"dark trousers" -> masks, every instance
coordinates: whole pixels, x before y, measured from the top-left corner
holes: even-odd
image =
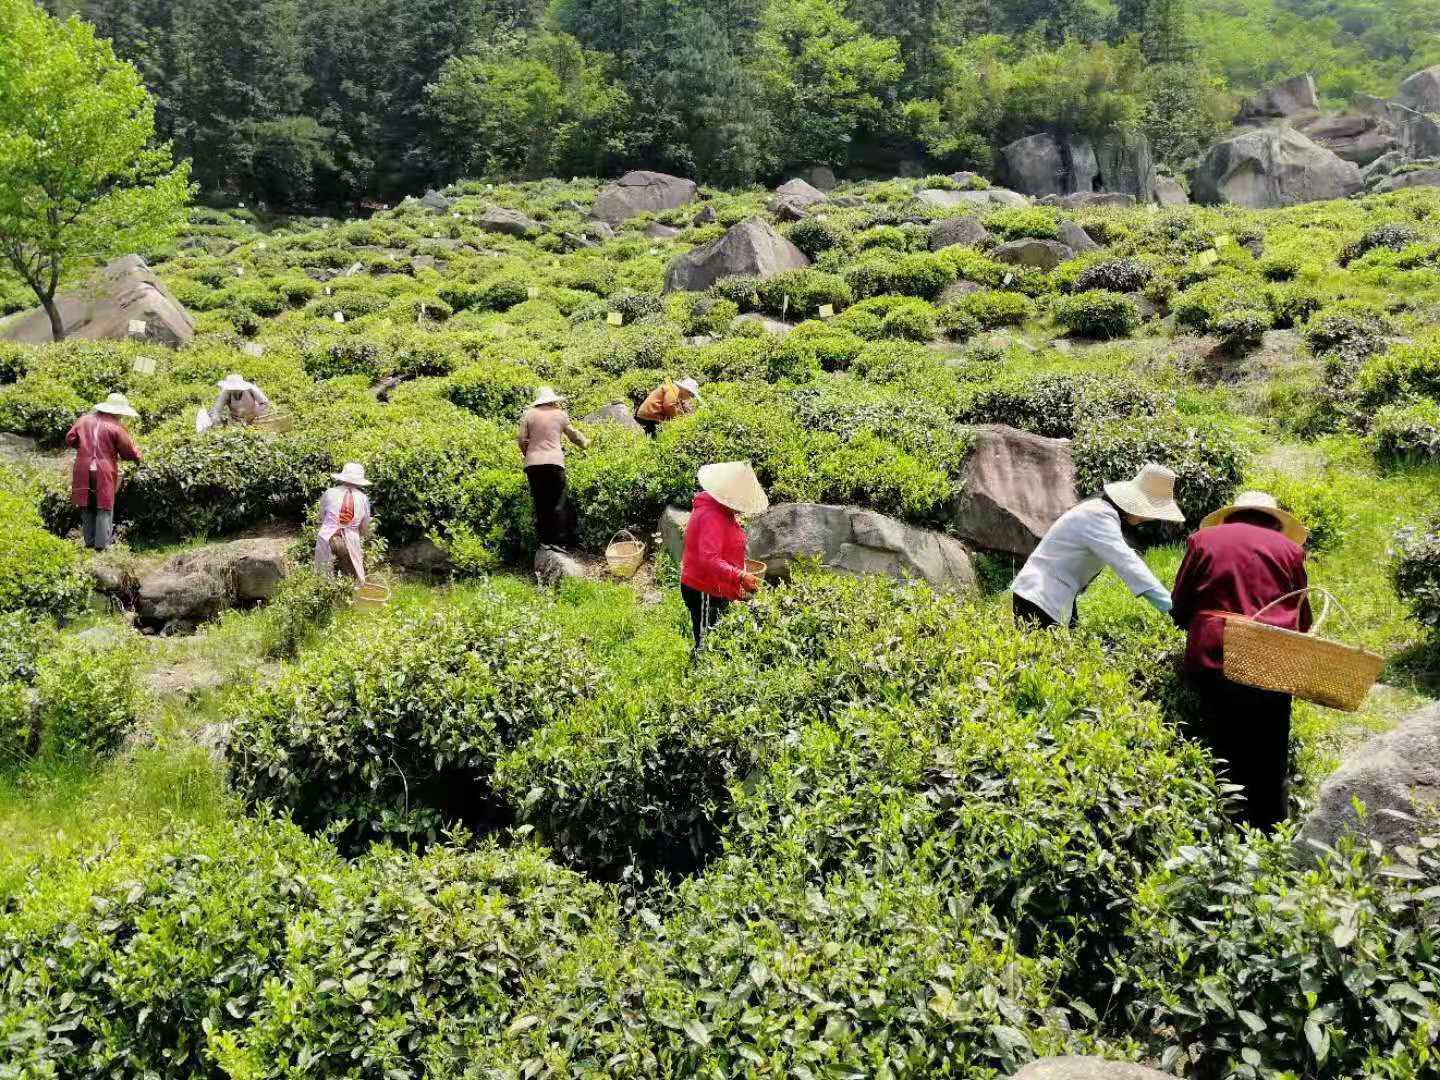
[[[731,601],[703,593],[687,585],[681,584],[681,595],[691,615],[694,649],[699,651],[704,635],[721,617],[728,608]]]
[[[647,436],[651,438],[655,437],[658,429],[659,421],[642,418],[638,414],[633,417],[644,431]]]
[[[1243,789],[1236,818],[1244,823],[1268,831],[1286,819],[1292,697],[1288,695],[1247,686],[1227,680],[1220,672],[1187,673],[1187,680],[1199,699],[1198,731],[1192,732],[1209,747],[1216,760],[1217,775]]]
[[[1016,622],[1025,628],[1036,629],[1046,629],[1060,625],[1048,613],[1037,605],[1017,594],[1012,594],[1012,609]],[[1073,612],[1068,626],[1073,630],[1078,623],[1078,612]]]
[[[528,465],[525,470],[529,484],[535,511],[537,536],[541,545],[573,546],[575,527],[566,496],[566,471],[563,465]]]
[[[113,510],[97,510],[95,483],[92,479],[87,506],[82,512],[82,527],[85,546],[93,550],[102,551],[106,549],[111,541],[113,533]]]

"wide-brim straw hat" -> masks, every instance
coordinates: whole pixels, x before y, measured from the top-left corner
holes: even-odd
[[[564,396],[556,392],[553,388],[546,386],[542,386],[538,390],[532,405],[534,407],[550,404],[561,403],[565,400]]]
[[[341,472],[332,474],[333,479],[346,484],[364,487],[369,486],[370,482],[366,476],[364,466],[358,463],[351,462],[345,464]]]
[[[748,460],[707,464],[698,470],[698,479],[701,487],[723,505],[740,514],[752,515],[764,512],[769,506],[768,498]]]
[[[1185,517],[1174,498],[1176,475],[1172,470],[1154,463],[1146,463],[1133,480],[1112,482],[1105,485],[1104,491],[1114,503],[1123,510],[1138,517],[1183,524]]]
[[[1236,513],[1242,511],[1262,512],[1276,520],[1280,525],[1284,535],[1298,545],[1303,546],[1308,537],[1308,529],[1294,516],[1281,508],[1273,497],[1263,492],[1251,491],[1240,494],[1232,504],[1215,511],[1204,518],[1200,525],[1201,530],[1224,524]]]
[[[138,413],[132,408],[125,395],[117,392],[109,395],[105,401],[98,404],[94,407],[95,411],[115,415],[130,417],[138,417]]]
[[[218,389],[225,391],[242,391],[254,389],[254,385],[237,373],[232,373],[216,384]]]
[[[698,382],[692,378],[686,378],[678,381],[676,385],[680,389],[684,390],[697,400],[700,400],[700,390]]]

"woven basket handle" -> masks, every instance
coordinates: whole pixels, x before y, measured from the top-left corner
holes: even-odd
[[[1317,634],[1329,616],[1332,605],[1344,615],[1352,630],[1356,629],[1354,621],[1328,590],[1316,586],[1287,593],[1261,608],[1250,618],[1257,619],[1267,610],[1293,597],[1308,594],[1319,594],[1324,602],[1319,617],[1315,619],[1308,633]]]
[[[638,539],[629,529],[622,529],[613,535],[611,541],[607,544],[607,548],[614,545],[621,537],[627,537],[630,542],[639,543]]]

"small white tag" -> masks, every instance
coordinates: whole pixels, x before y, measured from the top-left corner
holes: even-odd
[[[624,317],[623,313],[617,312],[611,312],[607,314],[607,324],[614,326],[622,326],[624,323]]]
[[[261,358],[264,354],[265,350],[263,345],[252,342],[248,342],[242,345],[242,350],[245,354],[254,358]]]
[[[235,272],[236,276],[244,276],[244,266],[235,266]]]
[[[1007,286],[1012,282],[1013,278],[1013,273],[1007,273],[1004,278],[1002,282],[1002,286]]]
[[[530,299],[538,299],[540,295],[540,288],[536,286],[531,286],[527,288],[527,297]]]
[[[336,323],[345,323],[345,318],[344,313],[338,310],[333,313],[333,318]]]
[[[128,333],[131,335],[142,335],[146,333],[148,323],[144,320],[129,320],[128,327]]]
[[[333,296],[333,290],[330,286],[326,286],[325,291],[325,296]]]
[[[132,366],[134,372],[145,375],[151,375],[155,373],[156,367],[156,360],[152,357],[141,356],[136,358]]]
[[[655,247],[651,247],[648,251],[649,256],[654,256],[659,253],[659,249]]]
[[[818,311],[819,317],[823,319],[833,317],[834,313],[834,309],[833,305],[828,303],[819,306]]]

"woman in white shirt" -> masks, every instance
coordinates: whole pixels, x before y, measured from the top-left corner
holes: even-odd
[[[1155,520],[1183,523],[1184,516],[1174,499],[1175,472],[1152,462],[1144,466],[1134,480],[1106,483],[1103,496],[1084,501],[1064,513],[1044,536],[1012,584],[1012,603],[1017,622],[1037,627],[1076,625],[1076,599],[1108,565],[1132,591],[1164,614],[1171,609],[1170,594],[1125,539],[1123,526]]]

